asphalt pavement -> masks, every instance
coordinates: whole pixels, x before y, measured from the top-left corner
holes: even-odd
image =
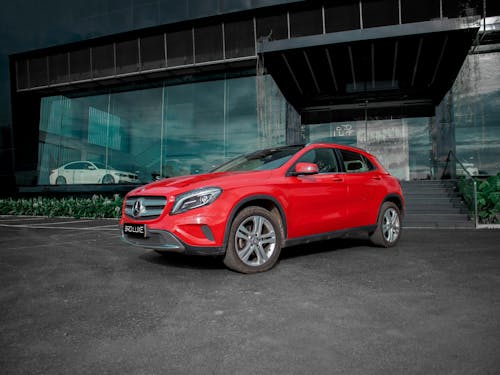
[[[79,220],[0,216],[0,374],[392,374],[500,374],[500,230],[406,229],[398,246],[391,249],[373,248],[364,236],[327,241],[283,250],[280,262],[268,273],[244,275],[227,270],[219,259],[210,257],[162,256],[153,251],[132,247],[120,242],[117,220]]]

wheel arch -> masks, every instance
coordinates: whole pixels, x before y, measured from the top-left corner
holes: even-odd
[[[116,182],[116,180],[112,173],[106,172],[108,173],[106,173],[99,179],[99,183],[104,184],[105,182],[104,183],[105,178],[106,178],[110,177],[112,182],[112,183]]]
[[[382,205],[386,202],[391,202],[395,204],[398,208],[400,212],[401,217],[404,217],[405,211],[404,202],[402,197],[398,194],[388,194],[382,201],[379,208],[379,214],[382,207]]]
[[[378,210],[377,223],[376,227],[373,231],[368,233],[371,241],[374,245],[387,248],[394,246],[398,242],[401,235],[402,225],[401,219],[403,218],[404,210],[404,200],[400,194],[388,194],[382,201]],[[394,227],[392,221],[386,230],[391,233],[390,238],[385,238],[385,229],[383,224],[384,220],[384,217],[382,217],[384,206],[391,207],[386,205],[388,202],[395,206],[399,212],[397,224]],[[395,232],[396,237],[392,238]]]
[[[287,226],[285,213],[283,208],[280,202],[274,197],[267,195],[256,195],[254,196],[247,197],[242,200],[238,202],[232,210],[227,221],[224,236],[224,241],[223,245],[225,249],[226,248],[231,226],[232,223],[237,214],[246,207],[255,206],[261,207],[275,214],[281,221],[283,230],[282,237],[282,246],[283,246],[287,237]]]

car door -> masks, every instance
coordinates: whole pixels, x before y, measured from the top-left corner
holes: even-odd
[[[351,228],[372,225],[376,223],[380,204],[385,196],[386,190],[383,179],[382,172],[376,169],[369,159],[360,153],[354,152],[349,150],[339,149],[338,151],[341,158],[344,171],[344,176],[347,192],[346,196],[347,208],[346,224]]]
[[[80,162],[73,162],[68,164],[64,167],[64,171],[63,176],[66,180],[67,185],[68,184],[75,184],[78,177],[77,178],[77,173],[79,166]]]
[[[287,200],[289,205],[287,221],[289,238],[302,237],[332,232],[344,228],[344,218],[346,213],[345,196],[347,192],[342,174],[339,170],[338,161],[333,148],[319,148],[308,151],[296,163],[303,162],[316,163],[320,173],[312,175],[302,175],[290,177],[286,188]]]
[[[75,163],[74,170],[74,182],[75,184],[79,184],[86,183],[86,180],[89,163],[88,162],[80,161],[82,162]]]
[[[98,166],[91,162],[87,162],[86,165],[82,178],[81,183],[91,184],[95,184],[100,183],[102,176],[102,175],[106,172],[101,169],[98,168]]]

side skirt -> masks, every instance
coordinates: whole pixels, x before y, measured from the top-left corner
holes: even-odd
[[[368,226],[358,227],[353,228],[345,229],[337,231],[325,233],[310,236],[288,239],[285,242],[284,247],[294,246],[302,244],[306,244],[314,242],[328,240],[341,237],[348,233],[357,232],[364,232],[371,233],[376,229],[377,225],[372,225]]]

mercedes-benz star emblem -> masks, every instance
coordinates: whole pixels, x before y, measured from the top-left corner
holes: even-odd
[[[143,201],[142,199],[138,199],[134,204],[133,206],[132,213],[134,217],[140,217],[146,210],[145,206],[143,205]]]

